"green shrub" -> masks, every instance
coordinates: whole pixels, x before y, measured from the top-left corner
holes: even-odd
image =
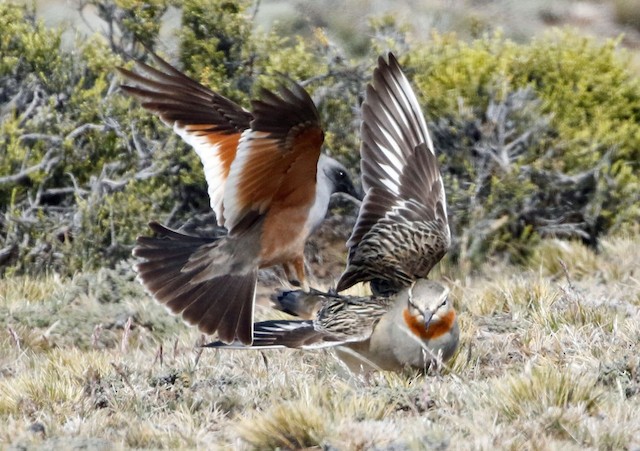
[[[254,73],[253,60],[255,56],[253,49],[252,25],[246,10],[251,4],[249,0],[233,1],[182,0],[182,25],[178,34],[180,42],[181,61],[186,72],[207,86],[212,87],[224,95],[239,101],[246,101],[253,82]]]
[[[150,178],[138,181],[136,177],[148,164],[152,156],[137,151],[131,137],[141,129],[143,135],[158,136],[155,121],[138,109],[131,110],[131,101],[114,92],[113,68],[124,63],[121,58],[112,53],[104,39],[95,38],[78,45],[76,51],[63,47],[60,38],[62,30],[50,30],[34,19],[32,12],[21,6],[3,3],[0,7],[0,33],[2,37],[2,75],[0,137],[0,202],[3,207],[0,240],[0,266],[21,272],[59,271],[67,274],[82,268],[113,264],[129,254],[132,242],[154,210],[168,211],[173,205],[165,180]],[[156,166],[162,166],[164,157],[160,153],[153,156]]]
[[[482,257],[487,250],[507,250],[510,255],[522,257],[540,235],[577,238],[594,245],[601,233],[621,231],[637,222],[640,216],[638,166],[640,159],[640,82],[628,68],[628,55],[618,50],[613,40],[603,44],[567,31],[555,31],[524,45],[518,45],[497,34],[466,43],[449,36],[435,36],[428,44],[410,51],[405,60],[421,95],[438,149],[443,154],[442,163],[457,236],[473,235],[476,244],[468,249],[454,248],[454,254]],[[495,116],[496,105],[503,111],[503,116]]]

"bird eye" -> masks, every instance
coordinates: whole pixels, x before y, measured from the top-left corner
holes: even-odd
[[[347,175],[346,174],[344,171],[340,170],[338,172],[339,177],[343,178]]]
[[[440,304],[440,307],[444,307],[447,304],[448,298],[444,298],[446,299]]]

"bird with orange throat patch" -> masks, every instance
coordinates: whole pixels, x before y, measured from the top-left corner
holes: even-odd
[[[274,298],[277,308],[304,319],[263,321],[256,324],[253,348],[289,348],[311,349],[331,347],[353,372],[366,372],[377,370],[401,371],[406,368],[427,369],[432,363],[449,359],[458,347],[459,329],[456,314],[446,286],[437,281],[427,279],[429,272],[443,257],[450,245],[450,232],[447,215],[445,192],[434,148],[416,97],[396,58],[390,53],[387,61],[380,57],[362,106],[361,147],[362,181],[365,195],[356,224],[347,245],[349,249],[348,264],[337,285],[338,292],[361,282],[369,282],[373,295],[359,297],[317,292],[305,293],[298,291],[282,292]],[[207,346],[248,349],[240,343],[228,345],[217,341]]]
[[[321,154],[324,135],[317,109],[308,93],[298,83],[281,84],[277,93],[262,89],[260,100],[253,100],[251,112],[188,77],[152,53],[157,68],[138,61],[135,72],[121,68],[120,73],[128,81],[120,89],[136,98],[195,149],[202,162],[211,204],[219,224],[229,231],[216,239],[189,235],[152,222],[153,237],[139,237],[133,255],[143,260],[136,266],[139,279],[155,299],[190,324],[197,325],[203,333],[216,334],[224,342],[239,341],[246,344],[252,343],[253,312],[258,269],[281,264],[291,283],[308,288],[304,267],[304,246],[307,238],[325,217],[331,193],[342,192],[358,196],[345,168],[334,159]]]

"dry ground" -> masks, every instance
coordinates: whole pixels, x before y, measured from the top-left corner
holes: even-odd
[[[461,321],[462,345],[449,367],[428,376],[380,374],[365,380],[347,374],[330,352],[271,351],[267,352],[202,350],[196,346],[201,337],[152,302],[133,279],[127,264],[118,269],[77,275],[73,280],[9,278],[0,281],[0,448],[16,449],[207,448],[285,448],[320,445],[330,449],[585,449],[640,449],[640,236],[606,239],[598,255],[580,245],[548,240],[539,246],[529,269],[489,261],[481,272],[466,276],[459,267],[445,266],[441,276],[451,284]],[[275,314],[267,309],[259,309],[259,317]]]

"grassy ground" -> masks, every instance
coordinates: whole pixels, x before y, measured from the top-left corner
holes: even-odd
[[[94,274],[80,274],[72,280],[16,278],[0,279],[0,447],[13,449],[124,448],[288,448],[321,445],[334,449],[458,449],[639,449],[640,437],[640,237],[606,239],[597,255],[577,244],[547,241],[537,249],[529,269],[489,261],[483,271],[468,277],[455,267],[443,268],[443,277],[452,285],[463,333],[460,350],[448,367],[428,376],[380,374],[363,381],[348,374],[329,352],[282,351],[256,352],[202,350],[195,345],[203,338],[154,304],[140,289],[127,266]],[[263,308],[258,316],[274,315]]]

